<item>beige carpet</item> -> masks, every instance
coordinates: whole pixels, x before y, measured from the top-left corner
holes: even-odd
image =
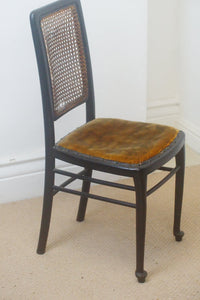
[[[86,219],[84,223],[77,223],[75,219],[78,205],[77,197],[61,194],[55,199],[47,251],[45,255],[37,255],[35,251],[38,237],[41,211],[41,199],[35,199],[0,205],[0,299],[11,300],[48,299],[92,299],[134,299],[139,300],[150,299],[155,300],[182,299],[200,299],[200,166],[186,168],[186,174],[183,213],[182,218],[182,229],[186,232],[183,241],[179,243],[175,242],[172,234],[173,212],[174,180],[172,179],[148,199],[148,212],[145,261],[145,268],[148,272],[147,282],[143,284],[138,284],[134,274],[135,268],[135,210],[127,208],[92,200],[89,201]],[[132,200],[132,193],[124,191],[120,192],[115,189],[108,189],[108,195],[114,197],[117,193],[120,198]],[[154,183],[162,174],[158,173],[151,176],[149,180],[150,184]],[[94,186],[92,192],[102,192],[106,189]]]

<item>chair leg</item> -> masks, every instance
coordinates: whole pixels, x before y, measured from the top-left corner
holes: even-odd
[[[144,283],[147,275],[147,273],[144,269],[144,256],[145,240],[146,218],[146,196],[147,180],[147,176],[142,173],[138,173],[138,175],[134,177],[135,186],[136,192],[136,270],[135,274],[137,278],[139,283]]]
[[[80,200],[79,207],[78,211],[77,218],[76,220],[80,222],[84,220],[85,216],[86,209],[87,205],[88,199],[86,196],[82,195]],[[83,182],[82,188],[82,192],[89,193],[90,187],[90,182],[85,180]],[[92,170],[86,170],[85,174],[87,177],[91,177],[92,175]]]
[[[55,165],[55,161],[52,157],[51,159],[46,158],[45,179],[44,195],[43,200],[43,207],[41,223],[39,239],[37,250],[38,255],[39,254],[44,254],[45,252],[48,234],[49,230],[51,216],[53,197],[53,190],[54,178],[54,174],[53,170]]]
[[[182,203],[183,194],[184,180],[185,159],[185,148],[184,146],[176,156],[176,166],[180,166],[180,168],[176,174],[175,187],[175,199],[174,218],[174,224],[173,233],[175,237],[176,241],[181,241],[184,234],[184,232],[180,230],[181,215]]]

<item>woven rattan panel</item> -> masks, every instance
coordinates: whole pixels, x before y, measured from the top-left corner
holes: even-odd
[[[54,106],[54,112],[55,118],[57,118],[77,105],[85,101],[88,96],[88,92],[87,71],[83,43],[81,35],[80,23],[79,23],[77,11],[75,6],[72,5],[67,7],[45,17],[41,21],[41,26],[45,43],[50,72]]]

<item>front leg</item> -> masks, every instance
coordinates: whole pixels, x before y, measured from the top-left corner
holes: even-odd
[[[144,269],[144,257],[145,241],[146,219],[146,197],[147,179],[147,175],[144,175],[143,172],[138,172],[138,173],[134,178],[136,193],[136,270],[135,274],[137,278],[139,283],[144,283],[147,275],[147,273]]]

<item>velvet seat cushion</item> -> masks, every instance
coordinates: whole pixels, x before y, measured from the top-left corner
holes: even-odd
[[[96,157],[119,162],[131,164],[139,164],[149,159],[163,151],[176,137],[178,133],[178,130],[172,127],[161,125],[148,123],[128,121],[119,119],[99,118],[89,122],[70,133],[60,140],[57,144],[60,147],[76,151],[80,153]]]

